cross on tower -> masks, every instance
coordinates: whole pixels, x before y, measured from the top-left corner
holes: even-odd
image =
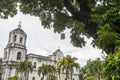
[[[23,27],[21,26],[21,22],[20,20],[18,27],[19,28]]]
[[[58,50],[60,50],[60,46],[59,45]]]

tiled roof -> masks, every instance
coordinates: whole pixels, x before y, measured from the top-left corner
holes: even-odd
[[[15,29],[11,32],[18,31],[23,32],[24,34],[24,32],[21,28],[17,28]]]

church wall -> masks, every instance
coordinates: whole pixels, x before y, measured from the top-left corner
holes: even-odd
[[[10,32],[9,36],[9,40],[8,44],[13,42],[14,40],[13,41],[14,34],[11,34]]]
[[[20,52],[21,52],[21,60],[20,58],[21,61],[25,60],[26,56],[25,57],[26,51],[24,50],[19,49],[21,48],[11,48],[10,53],[11,54],[9,58],[10,61],[20,61],[18,60],[17,59],[17,53]]]
[[[9,59],[10,53],[8,48],[7,47],[4,51],[4,54],[3,61],[7,61]]]
[[[8,69],[4,67],[2,71],[2,79],[6,79],[7,77],[6,76],[8,72],[5,70]],[[6,72],[7,72],[7,73],[6,74]]]
[[[35,70],[31,73],[30,71],[29,75],[29,79],[27,80],[32,80],[33,77],[35,77],[35,80],[41,80],[41,76],[38,75],[37,70]]]
[[[30,71],[29,75],[29,79],[27,80],[32,80],[33,77],[35,77],[35,80],[41,80],[41,76],[38,75],[38,71],[39,65],[40,67],[43,63],[46,64],[47,64],[47,61],[43,60],[45,59],[37,58],[33,56],[34,57],[28,57],[28,60],[32,62],[32,63],[34,67],[34,63],[36,63],[36,68],[33,68],[33,72],[31,73]]]
[[[10,69],[7,67],[4,68],[4,73],[1,75],[3,75],[3,79],[5,80],[9,80],[8,79],[10,76]]]
[[[50,60],[55,60],[55,56],[51,55],[49,57]]]
[[[36,63],[36,68],[34,68],[35,70],[39,69],[37,68],[43,64],[43,63],[46,64],[46,62],[44,60],[32,57],[29,57],[28,60],[32,62],[32,63],[34,67],[34,63]]]
[[[15,67],[13,70],[12,68],[10,74],[11,78],[13,76],[15,76],[16,72],[16,71]]]
[[[73,76],[74,80],[79,80],[79,75],[77,74],[73,74]]]
[[[79,75],[77,74],[72,74],[72,80],[79,80]],[[63,72],[61,75],[60,73],[60,78],[61,80],[65,80],[66,76],[65,72],[64,74]],[[69,75],[69,78],[71,78],[71,75]]]

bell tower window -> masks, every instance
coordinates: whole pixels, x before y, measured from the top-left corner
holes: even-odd
[[[18,52],[17,55],[17,60],[20,60],[21,58],[21,52]]]
[[[17,35],[14,35],[14,43],[16,41]]]
[[[34,62],[34,66],[33,66],[36,70],[36,62]]]
[[[4,56],[4,59],[8,58],[7,57],[7,51]]]
[[[23,39],[24,38],[20,37],[20,43],[22,43]]]

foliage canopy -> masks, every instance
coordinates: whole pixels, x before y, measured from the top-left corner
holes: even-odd
[[[111,54],[106,57],[103,63],[103,75],[105,75],[106,80],[120,80],[120,48],[118,48],[115,52],[114,54]]]
[[[8,16],[14,16],[17,12],[17,3],[19,3],[19,5],[20,11],[24,13],[25,14],[29,14],[40,18],[41,22],[44,27],[50,29],[52,26],[54,30],[54,31],[59,33],[65,30],[65,29],[69,29],[71,30],[71,34],[70,39],[71,37],[71,42],[74,46],[79,47],[85,46],[86,42],[84,38],[84,36],[91,37],[93,38],[93,46],[96,46],[104,51],[108,54],[112,52],[113,54],[115,47],[115,46],[120,44],[120,36],[119,34],[120,30],[119,26],[120,26],[119,22],[120,20],[120,0],[78,0],[0,0],[0,16],[6,18],[8,18]]]

